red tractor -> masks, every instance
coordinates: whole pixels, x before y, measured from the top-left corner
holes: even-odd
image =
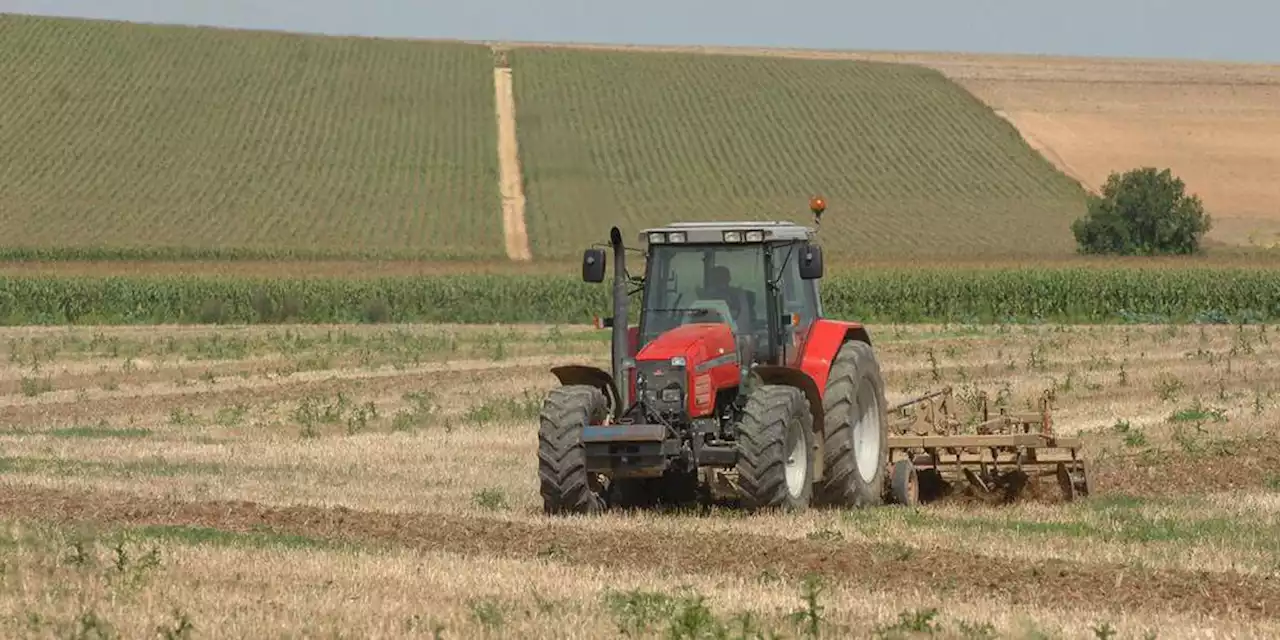
[[[612,328],[612,372],[581,364],[551,369],[561,384],[546,397],[539,421],[539,488],[548,514],[589,513],[609,508],[734,501],[749,509],[774,508],[797,511],[813,504],[858,507],[883,503],[889,457],[887,406],[881,372],[868,332],[861,324],[824,318],[817,281],[823,276],[823,255],[812,228],[785,222],[731,222],[723,223],[678,223],[641,232],[646,267],[642,279],[628,275],[621,232],[614,226],[609,237],[614,260],[613,315],[598,324]],[[582,274],[585,282],[602,283],[606,272],[606,251],[592,247],[584,252]],[[642,293],[638,326],[628,326],[630,295]],[[817,221],[826,205],[817,197],[810,202]]]

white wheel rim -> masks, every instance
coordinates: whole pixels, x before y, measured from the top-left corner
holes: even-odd
[[[785,464],[785,478],[789,494],[793,497],[799,497],[803,490],[807,458],[805,447],[805,440],[802,434],[796,434],[795,440]]]
[[[872,386],[863,386],[858,398],[862,412],[853,428],[854,443],[856,448],[856,461],[859,475],[864,482],[870,483],[876,474],[881,445],[880,435],[881,427],[879,416],[878,400]]]

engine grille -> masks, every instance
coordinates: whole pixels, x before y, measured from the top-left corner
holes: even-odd
[[[666,361],[639,361],[635,364],[637,368],[637,390],[641,401],[655,410],[667,413],[673,413],[684,409],[686,389],[684,388],[687,375],[684,367],[673,367]]]

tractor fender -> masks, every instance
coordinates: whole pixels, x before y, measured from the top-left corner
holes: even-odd
[[[600,389],[609,399],[611,411],[615,416],[627,408],[621,406],[621,398],[611,374],[599,368],[585,365],[565,365],[551,368],[551,372],[562,385],[588,385]]]
[[[804,342],[799,358],[799,369],[809,376],[817,387],[824,394],[832,363],[842,346],[849,341],[861,341],[871,345],[871,339],[868,330],[859,323],[820,319],[813,323]]]
[[[814,434],[814,482],[822,480],[824,476],[825,444],[824,439],[825,433],[824,429],[825,419],[822,395],[817,384],[811,376],[803,370],[792,367],[776,365],[757,365],[751,369],[762,383],[792,386],[801,390],[807,398],[813,418],[812,427]]]

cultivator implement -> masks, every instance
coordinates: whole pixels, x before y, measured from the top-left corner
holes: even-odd
[[[1053,475],[1065,502],[1088,495],[1091,488],[1087,462],[1081,455],[1079,438],[1057,436],[1054,432],[1051,411],[1053,392],[1048,390],[1039,397],[1037,412],[1013,413],[1000,406],[993,414],[985,391],[968,402],[973,412],[961,417],[951,412],[956,401],[951,386],[939,390],[899,403],[889,409],[890,426],[888,437],[891,471],[888,484],[891,501],[903,504],[927,502],[961,492],[988,502],[1011,502],[1023,497],[1041,497],[1040,488],[1044,477]]]

